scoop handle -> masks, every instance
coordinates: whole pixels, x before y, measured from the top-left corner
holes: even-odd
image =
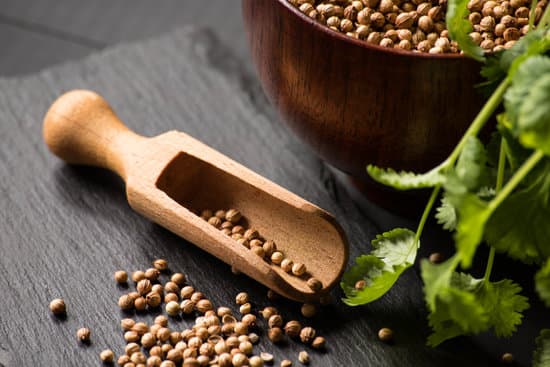
[[[88,90],[74,90],[61,95],[51,106],[44,117],[43,130],[43,137],[49,149],[56,155],[68,163],[72,164],[96,166],[112,170],[126,180],[129,159],[133,152],[139,151],[140,145],[147,139],[130,131],[117,116],[105,99],[96,93]]]

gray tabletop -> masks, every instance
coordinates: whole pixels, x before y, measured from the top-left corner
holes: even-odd
[[[172,269],[184,272],[195,287],[205,293],[216,305],[231,305],[238,291],[249,291],[256,310],[271,303],[280,308],[286,319],[298,319],[317,328],[329,343],[326,354],[309,350],[313,366],[391,366],[488,366],[494,362],[469,338],[460,338],[434,350],[424,345],[428,330],[420,280],[414,271],[409,271],[386,297],[366,307],[348,308],[340,302],[324,307],[314,319],[304,321],[295,302],[266,300],[266,289],[247,277],[233,275],[227,265],[133,212],[125,201],[123,184],[115,175],[98,169],[65,165],[48,151],[41,138],[42,117],[56,95],[73,88],[90,88],[105,96],[128,126],[140,134],[151,136],[173,129],[184,131],[261,174],[333,213],[348,235],[352,257],[369,250],[368,240],[391,225],[409,223],[350,197],[349,187],[281,126],[259,87],[247,57],[237,7],[228,7],[225,18],[214,7],[205,6],[202,18],[181,10],[187,22],[197,19],[208,28],[188,27],[157,37],[179,20],[169,5],[157,7],[167,23],[148,21],[146,0],[134,2],[140,16],[126,15],[142,26],[142,34],[131,33],[128,19],[116,28],[115,16],[100,28],[74,11],[76,19],[68,22],[62,7],[74,8],[74,2],[61,0],[47,21],[35,14],[49,11],[39,2],[10,2],[0,13],[0,28],[26,29],[44,42],[67,42],[80,49],[71,54],[65,44],[58,47],[59,52],[36,52],[45,59],[23,62],[21,49],[2,59],[4,74],[21,74],[63,60],[94,54],[82,60],[69,62],[32,75],[0,79],[0,190],[0,288],[4,294],[0,316],[0,366],[29,366],[38,364],[56,366],[99,365],[98,352],[108,347],[121,354],[125,345],[118,322],[124,315],[115,303],[124,290],[115,285],[111,276],[116,269],[131,271],[148,267],[154,258],[167,257]],[[294,361],[304,346],[294,342],[274,347],[261,332],[262,340],[256,351],[272,351],[279,362],[284,356]],[[70,307],[66,320],[51,318],[47,306],[51,298],[64,297]],[[385,345],[375,338],[379,327],[391,327],[396,333],[395,345]],[[82,325],[92,329],[92,342],[88,347],[76,343],[75,332]],[[151,36],[150,40],[121,45],[98,52],[110,43]],[[83,5],[90,14],[97,14],[102,5],[97,1]],[[151,321],[153,315],[130,315],[138,320]],[[125,7],[119,4],[113,12],[122,18]],[[504,341],[496,352],[505,352],[510,344]],[[171,324],[183,328],[191,322],[183,320]],[[81,33],[85,24],[91,29],[86,36]],[[342,293],[333,291],[337,301]],[[22,43],[25,37],[15,31]],[[27,45],[38,45],[35,39]]]

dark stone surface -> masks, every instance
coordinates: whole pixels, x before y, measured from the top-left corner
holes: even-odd
[[[376,224],[379,219],[359,209],[332,172],[281,127],[255,81],[237,59],[205,30],[185,29],[152,41],[122,46],[24,78],[0,80],[0,191],[0,289],[3,297],[0,318],[0,366],[90,366],[99,364],[98,353],[108,346],[120,355],[125,345],[118,322],[124,315],[118,309],[117,300],[124,290],[117,287],[112,278],[114,271],[120,269],[131,271],[147,268],[154,258],[163,257],[169,260],[171,269],[187,274],[191,284],[204,293],[217,305],[234,305],[234,296],[240,291],[248,291],[256,309],[271,303],[265,297],[266,289],[245,276],[233,276],[228,266],[133,212],[125,201],[123,183],[111,173],[92,168],[67,166],[47,151],[41,136],[42,117],[51,102],[62,92],[74,88],[90,88],[105,96],[128,126],[140,134],[151,136],[172,129],[185,131],[263,175],[333,213],[343,226],[351,243],[351,258],[368,250],[368,240],[383,228]],[[340,302],[324,308],[314,319],[305,321],[318,329],[328,342],[327,353],[310,352],[313,366],[488,366],[492,362],[466,338],[460,338],[437,349],[426,348],[427,325],[420,281],[415,271],[408,271],[385,298],[366,307],[348,308]],[[297,363],[297,353],[307,347],[293,342],[281,347],[272,345],[262,333],[262,342],[254,350],[274,352],[278,362],[285,356]],[[48,302],[62,296],[68,304],[68,318],[60,321],[50,316]],[[376,337],[377,329],[390,326],[396,333],[396,345],[381,344]],[[296,303],[276,301],[286,319],[296,318],[303,321]],[[92,329],[92,343],[88,346],[78,345],[75,334],[81,325]],[[182,328],[191,321],[183,320],[170,324]],[[152,321],[152,315],[135,315],[136,319]],[[342,295],[335,289],[336,299]]]

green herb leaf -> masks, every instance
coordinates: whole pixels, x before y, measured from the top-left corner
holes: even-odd
[[[449,286],[441,289],[436,298],[436,306],[431,311],[428,320],[433,332],[428,339],[428,345],[432,346],[436,346],[444,341],[459,335],[464,335],[476,333],[486,330],[489,325],[489,318],[482,305],[476,298],[475,292],[482,286],[482,280],[477,280],[466,274],[453,273],[450,282]]]
[[[550,48],[550,44],[549,29],[537,29],[529,32],[518,40],[510,49],[503,52],[501,59],[501,65],[502,69],[507,71],[509,77],[514,78],[517,71],[522,64],[528,59],[534,56],[545,54]]]
[[[499,252],[505,252],[511,257],[527,263],[539,263],[550,256],[550,228],[548,224],[550,220],[550,163],[546,162],[539,166],[533,174],[534,178],[528,176],[525,181],[530,181],[529,185],[516,191],[506,198],[494,212],[489,219],[485,227],[485,240]]]
[[[426,302],[430,311],[429,322],[433,329],[433,333],[428,340],[428,345],[435,346],[446,340],[457,336],[477,333],[493,327],[497,336],[510,336],[521,322],[523,316],[522,312],[529,307],[526,297],[520,295],[521,287],[507,279],[493,283],[474,278],[467,274],[454,272],[457,262],[454,257],[437,266],[425,260],[421,263],[421,274],[425,285],[424,289]]]
[[[446,21],[448,31],[451,39],[457,42],[461,50],[467,55],[478,61],[482,62],[485,60],[483,49],[473,42],[469,35],[472,31],[472,25],[467,19],[469,12],[466,5],[469,0],[448,0],[447,4]]]
[[[458,214],[458,220],[456,226],[455,240],[458,254],[462,262],[462,266],[466,268],[470,266],[477,248],[483,237],[484,227],[491,213],[486,202],[480,199],[476,193],[487,181],[486,152],[479,140],[474,137],[470,137],[467,141],[457,163],[456,168],[447,175],[445,186],[447,196],[450,203],[455,207]]]
[[[439,166],[423,174],[402,171],[398,172],[390,168],[386,169],[381,168],[371,165],[366,168],[368,173],[375,181],[399,190],[405,190],[425,188],[433,187],[444,182],[444,177]]]
[[[362,255],[356,259],[356,264],[345,273],[342,279],[341,286],[346,296],[343,300],[347,305],[354,306],[365,304],[376,300],[385,294],[393,285],[404,271],[413,265],[416,257],[417,249],[419,244],[415,243],[415,233],[407,229],[397,228],[376,237],[372,242],[374,250],[368,255]],[[366,281],[366,286],[359,290],[355,288],[356,282],[362,279]]]
[[[462,184],[466,187],[468,191],[474,192],[478,190],[483,186],[488,185],[487,169],[486,165],[487,161],[487,156],[484,145],[476,137],[470,136],[467,140],[455,166],[455,172]]]
[[[523,145],[535,149],[540,149],[548,155],[550,155],[550,102],[550,69],[546,75],[539,75],[540,79],[534,83],[526,99],[521,106],[519,111],[517,124],[520,131],[520,140]],[[550,67],[550,58],[547,59]]]
[[[448,198],[444,195],[441,200],[441,204],[436,210],[435,218],[437,219],[437,223],[442,225],[445,230],[452,231],[456,230],[457,216],[456,209],[451,203]]]
[[[533,364],[532,362],[533,367],[550,367],[550,329],[543,329],[540,333],[536,340],[536,347],[535,351],[533,355]]]
[[[536,273],[535,278],[535,284],[536,290],[541,300],[545,303],[547,307],[550,307],[550,259],[547,259],[545,265]]]
[[[504,96],[506,112],[512,126],[512,131],[517,135],[524,146],[535,149],[540,149],[550,156],[550,107],[547,101],[550,100],[550,58],[543,56],[533,56],[523,62],[519,67],[512,80],[511,85]]]
[[[427,304],[431,310],[436,309],[436,301],[438,294],[440,294],[449,286],[452,275],[457,265],[456,257],[454,256],[439,264],[433,264],[424,258],[421,262],[421,276],[423,280],[425,299]]]
[[[523,316],[522,312],[529,307],[527,298],[519,294],[522,290],[520,286],[507,278],[498,282],[486,282],[477,295],[479,301],[483,306],[486,313],[489,319],[489,323],[494,329],[496,335],[500,337],[509,337],[516,331],[516,327],[521,324]]]

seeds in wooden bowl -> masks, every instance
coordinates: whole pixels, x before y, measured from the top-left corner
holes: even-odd
[[[372,44],[390,48],[435,54],[461,52],[456,42],[450,41],[445,22],[445,14],[447,10],[447,0],[442,0],[437,2],[382,0],[360,1],[342,0],[335,5],[333,0],[315,1],[316,8],[309,2],[298,0],[287,0],[298,8],[301,12],[332,30]],[[522,0],[515,1],[503,0],[488,1],[480,0],[470,0],[467,5],[470,12],[468,19],[473,28],[472,40],[487,52],[493,52],[511,47],[515,41],[526,33],[522,27],[529,22],[529,2]],[[543,11],[547,4],[547,0],[539,0],[535,11],[535,25],[539,20]],[[415,37],[396,37],[397,31],[405,30]],[[426,37],[431,34],[435,35],[426,43]],[[434,38],[439,39],[438,44]]]

